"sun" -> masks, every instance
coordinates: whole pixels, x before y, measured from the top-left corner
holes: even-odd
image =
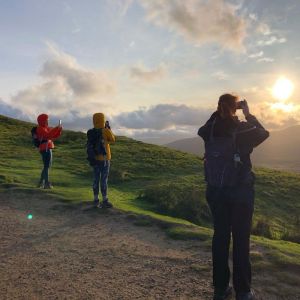
[[[272,88],[272,93],[273,97],[279,100],[283,101],[288,99],[293,93],[294,89],[294,85],[291,80],[290,80],[285,77],[280,77],[275,83]]]

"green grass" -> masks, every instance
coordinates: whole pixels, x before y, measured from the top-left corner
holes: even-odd
[[[187,239],[210,240],[212,232],[209,212],[205,199],[205,187],[203,175],[203,165],[201,159],[193,155],[158,146],[147,144],[124,137],[117,137],[117,143],[111,147],[113,156],[109,182],[109,196],[116,208],[127,212],[152,218],[159,221],[166,222],[174,225],[167,228],[167,233],[170,237],[178,239]],[[30,132],[32,124],[0,116],[0,188],[3,193],[12,188],[27,193],[42,193],[48,195],[53,195],[65,201],[74,202],[90,201],[92,197],[92,171],[86,162],[85,145],[86,141],[85,134],[78,132],[64,131],[63,135],[55,144],[53,167],[50,174],[55,189],[51,191],[39,191],[34,187],[37,185],[42,165],[40,155],[37,150],[32,146]],[[257,224],[262,224],[267,229],[265,235],[278,240],[282,238],[299,242],[300,208],[299,196],[300,192],[300,175],[261,168],[257,168],[256,173],[256,198],[254,220],[254,228],[257,234],[264,234]],[[270,261],[300,264],[299,244],[254,237],[254,241],[266,249],[264,253]],[[136,226],[148,226],[149,220],[138,219]]]

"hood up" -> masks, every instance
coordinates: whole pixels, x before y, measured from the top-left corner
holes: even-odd
[[[95,113],[93,116],[93,120],[94,128],[104,128],[105,126],[105,117],[103,113]]]
[[[49,118],[47,114],[40,114],[37,119],[38,125],[41,126],[47,126],[48,118]]]

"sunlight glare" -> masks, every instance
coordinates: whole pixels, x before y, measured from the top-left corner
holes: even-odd
[[[285,112],[287,113],[292,112],[295,108],[294,104],[291,103],[287,104],[280,102],[272,104],[271,108],[274,110],[279,111]]]
[[[294,89],[294,85],[290,80],[285,77],[280,77],[276,82],[272,88],[272,93],[273,97],[279,100],[287,100],[292,94]]]

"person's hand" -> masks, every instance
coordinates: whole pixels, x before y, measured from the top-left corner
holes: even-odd
[[[248,104],[246,100],[245,99],[242,107],[242,110],[245,117],[248,117],[250,114],[250,112]]]

